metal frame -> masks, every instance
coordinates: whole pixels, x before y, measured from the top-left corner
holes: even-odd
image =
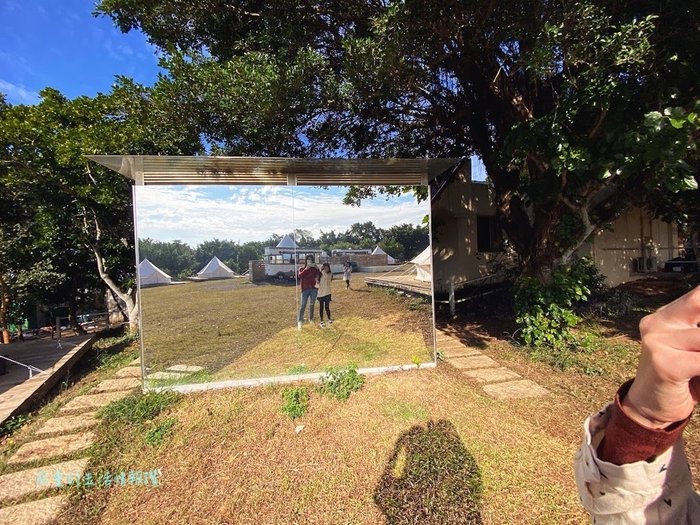
[[[134,180],[136,186],[159,185],[276,185],[303,186],[338,186],[361,185],[374,186],[397,185],[415,185],[428,186],[431,194],[430,181],[450,170],[460,169],[464,159],[318,159],[231,157],[138,156],[130,155],[89,155],[89,159]],[[144,391],[172,390],[182,392],[191,392],[230,387],[247,387],[266,384],[285,383],[305,380],[318,381],[324,373],[313,373],[290,376],[279,376],[178,385],[150,386],[146,384],[146,362],[142,336],[141,353],[142,387]],[[437,349],[435,327],[436,314],[434,281],[431,281],[431,308],[433,327],[433,360],[419,365],[411,364],[359,369],[363,374],[376,374],[421,368],[435,368],[437,361]],[[136,211],[136,192],[134,186],[133,201],[136,267],[138,273],[138,231]],[[139,331],[142,332],[141,288],[138,282]],[[429,241],[432,248],[432,208],[428,199],[429,227]]]

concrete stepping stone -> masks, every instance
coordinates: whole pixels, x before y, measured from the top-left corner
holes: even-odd
[[[120,378],[141,378],[141,366],[128,366],[126,367],[122,368],[115,373],[115,377]]]
[[[130,366],[139,366],[140,368],[141,361],[140,357],[138,358],[136,358],[129,363],[127,364]]]
[[[546,396],[550,392],[531,380],[520,380],[502,383],[490,384],[483,387],[485,392],[489,395],[499,400]]]
[[[102,381],[94,388],[89,392],[94,393],[101,393],[133,389],[141,386],[141,382],[140,379],[132,377],[126,377],[128,378],[108,379]]]
[[[56,456],[71,454],[86,449],[94,443],[97,435],[90,431],[78,434],[72,434],[30,442],[23,445],[8,459],[8,464],[15,464],[44,459]]]
[[[177,372],[168,372],[158,371],[147,376],[147,380],[175,380],[182,379],[188,376],[189,374]]]
[[[504,367],[498,368],[487,368],[471,370],[464,370],[464,374],[474,379],[480,383],[493,383],[517,379],[521,379],[520,375]]]
[[[55,522],[63,508],[68,504],[69,500],[67,496],[57,496],[39,500],[8,507],[0,509],[0,525],[48,525]]]
[[[61,408],[59,412],[68,412],[92,410],[101,408],[112,402],[127,396],[132,393],[131,389],[126,391],[119,391],[84,395],[74,398]]]
[[[79,459],[21,471],[0,476],[0,501],[12,500],[21,498],[45,490],[62,487],[79,480],[82,476],[90,458]]]
[[[91,412],[72,416],[54,417],[48,420],[36,433],[36,435],[42,435],[58,433],[63,433],[65,434],[84,429],[97,425],[100,421],[95,417],[97,412]]]
[[[204,367],[200,366],[190,365],[174,365],[166,369],[167,371],[174,372],[196,373],[204,370]]]
[[[442,353],[444,357],[448,359],[452,358],[461,357],[477,356],[482,355],[482,352],[476,349],[464,346],[459,347],[438,347],[438,351]]]
[[[468,357],[457,357],[447,360],[451,365],[459,369],[495,368],[500,366],[497,362],[487,356],[481,355]]]

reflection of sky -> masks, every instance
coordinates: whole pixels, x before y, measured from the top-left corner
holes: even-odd
[[[260,186],[136,186],[137,222],[139,237],[165,241],[180,240],[193,246],[210,239],[228,239],[242,243],[267,239],[273,234],[281,235],[290,232],[295,228],[309,230],[316,237],[323,231],[346,231],[352,223],[372,221],[377,227],[386,228],[402,223],[420,224],[429,210],[426,202],[418,204],[412,195],[388,198],[381,197],[363,201],[359,208],[341,204],[346,188],[334,187],[326,189],[308,187]]]

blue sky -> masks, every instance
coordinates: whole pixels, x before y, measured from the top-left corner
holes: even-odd
[[[39,90],[45,87],[56,88],[71,99],[81,95],[93,96],[99,92],[109,92],[116,74],[128,76],[143,84],[151,85],[155,82],[158,70],[158,58],[155,50],[141,33],[133,32],[125,35],[113,27],[111,20],[105,17],[94,18],[91,14],[95,3],[90,0],[0,0],[0,88],[11,104],[29,104],[37,102]]]

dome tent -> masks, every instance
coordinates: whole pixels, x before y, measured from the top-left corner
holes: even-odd
[[[204,268],[197,273],[197,277],[204,279],[217,279],[230,278],[237,275],[231,269],[218,259],[215,255],[207,264]]]
[[[421,281],[428,282],[432,281],[432,254],[431,247],[430,245],[413,259],[409,261],[415,265],[416,273],[416,279]]]
[[[148,259],[144,259],[139,265],[138,270],[139,282],[141,287],[165,284],[171,284],[172,280],[170,276],[158,268],[152,263]]]

